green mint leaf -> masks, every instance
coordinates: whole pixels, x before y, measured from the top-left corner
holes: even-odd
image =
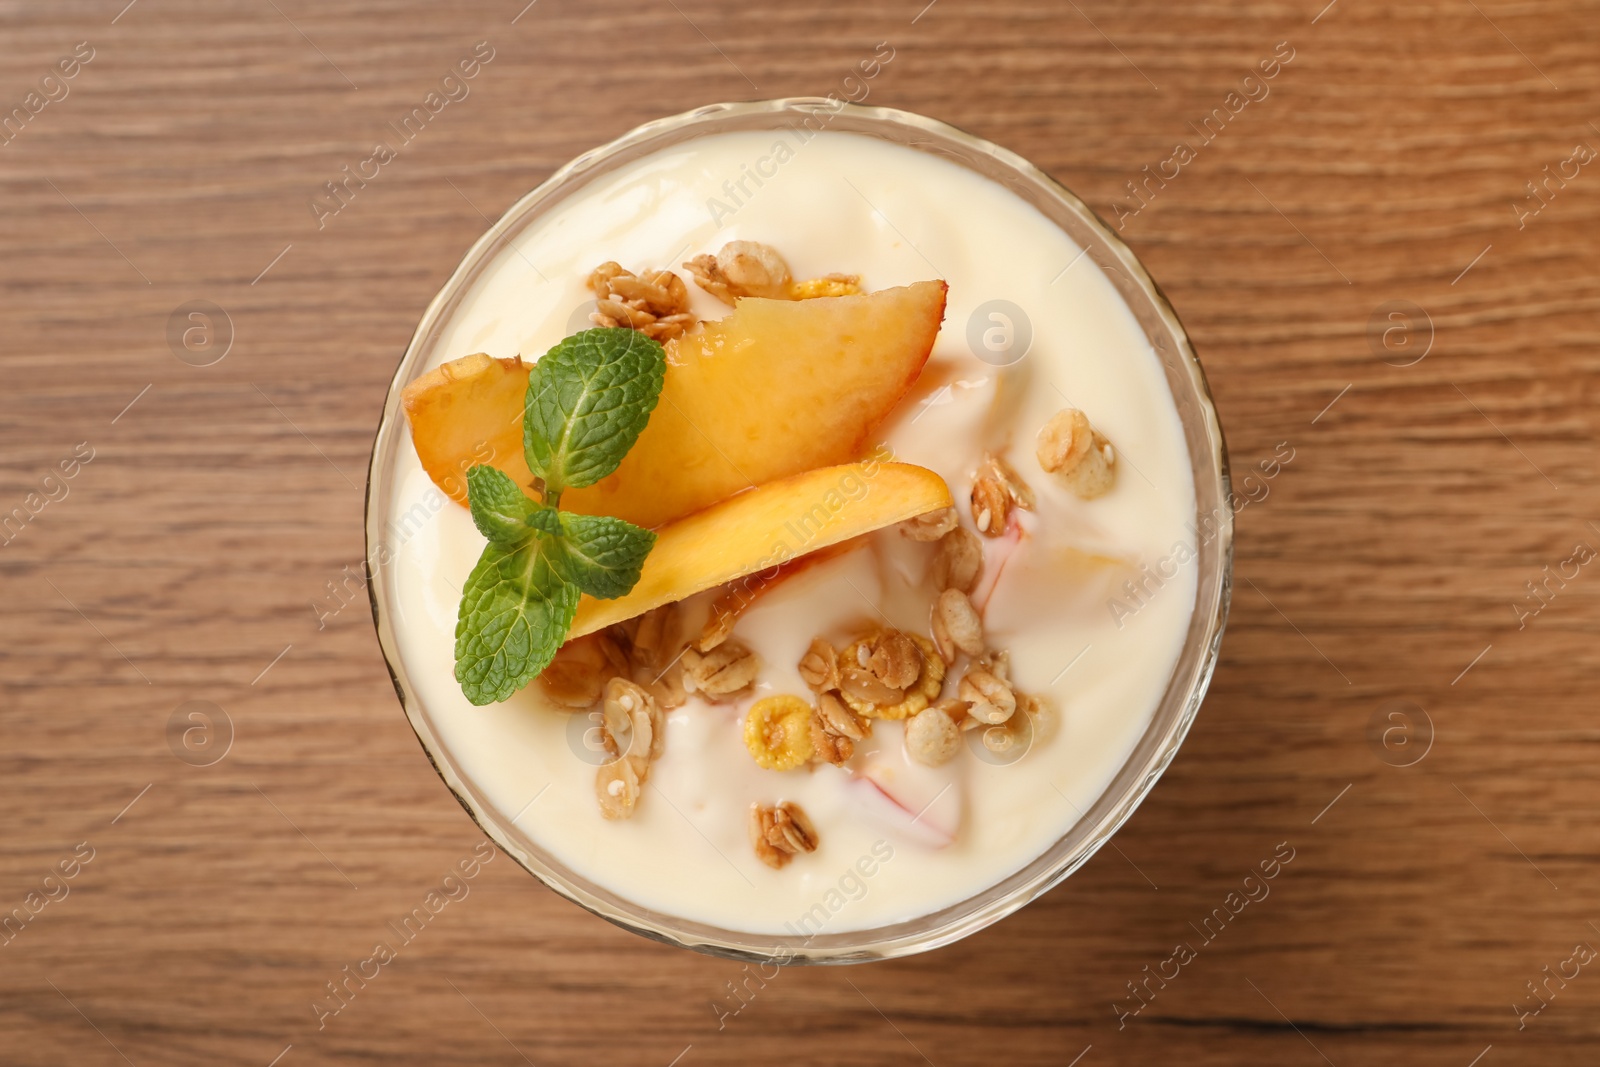
[[[665,374],[665,353],[661,344],[627,328],[596,328],[570,336],[549,350],[532,368],[525,402],[524,443],[528,467],[545,481],[545,501],[555,505],[563,489],[589,486],[615,470],[643,430],[659,398]]]
[[[561,535],[560,514],[554,507],[536,505],[534,509],[528,516],[525,525],[539,532],[553,537]]]
[[[504,545],[516,545],[532,536],[530,517],[541,505],[527,497],[511,478],[496,468],[484,465],[475,465],[466,474],[471,515],[479,531],[491,542]]]
[[[551,568],[540,537],[532,537],[516,547],[489,542],[464,587],[456,631],[455,675],[470,703],[480,706],[507,699],[546,667],[565,640],[575,614],[579,597],[579,588],[561,579]]]
[[[643,562],[655,543],[656,534],[615,517],[558,512],[562,535],[547,543],[551,570],[590,596],[605,599],[617,598],[631,591],[638,580]]]

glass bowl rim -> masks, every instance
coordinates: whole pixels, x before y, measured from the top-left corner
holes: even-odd
[[[936,119],[898,109],[849,103],[833,97],[789,97],[713,104],[647,122],[572,159],[512,205],[468,250],[426,309],[391,379],[369,464],[364,507],[367,588],[379,644],[400,704],[431,765],[474,823],[508,856],[550,889],[593,914],[643,937],[717,956],[755,962],[837,964],[889,959],[931,950],[973,934],[1020,909],[1064,880],[1090,859],[1142,803],[1176,754],[1197,714],[1215,668],[1232,598],[1233,508],[1220,508],[1215,536],[1219,571],[1212,603],[1199,603],[1205,581],[1198,582],[1189,633],[1157,710],[1133,751],[1087,811],[1033,861],[974,895],[931,914],[820,939],[729,930],[653,912],[572,873],[529,839],[536,855],[508,837],[499,812],[476,796],[469,781],[458,771],[425,716],[391,632],[381,570],[373,555],[388,509],[373,510],[374,499],[389,488],[393,451],[403,419],[399,399],[435,329],[494,255],[515,224],[607,160],[718,119],[836,116],[847,113],[854,124],[901,127],[989,158],[1059,202],[1095,233],[1171,336],[1194,391],[1190,399],[1199,410],[1220,501],[1232,500],[1227,448],[1203,368],[1173,307],[1138,258],[1086,203],[1029,160],[1001,146]],[[1163,729],[1135,778],[1113,799],[1112,790],[1157,726]],[[1181,709],[1169,723],[1156,721],[1185,672],[1189,678]],[[1053,855],[1101,809],[1105,808],[1074,849]],[[925,930],[906,930],[949,915]],[[1186,673],[1185,662],[1197,651],[1198,659]],[[1205,622],[1197,642],[1194,619]]]

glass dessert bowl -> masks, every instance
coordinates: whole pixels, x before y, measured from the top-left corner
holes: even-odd
[[[655,939],[732,957],[825,963],[891,958],[947,944],[1004,917],[1070,875],[1127,819],[1173,757],[1197,711],[1214,666],[1230,593],[1233,515],[1224,442],[1199,364],[1174,313],[1130,251],[1076,198],[1015,154],[922,116],[814,98],[712,106],[649,124],[572,162],[517,204],[475,245],[425,314],[390,388],[369,474],[366,541],[375,626],[405,712],[441,776],[485,833],[546,885],[603,918]]]

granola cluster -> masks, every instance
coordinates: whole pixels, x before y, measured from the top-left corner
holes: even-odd
[[[647,780],[651,763],[664,751],[664,711],[651,693],[636,683],[614,676],[605,684],[600,731],[602,742],[612,759],[598,769],[596,783],[596,793],[602,816],[616,821],[631,817],[635,810],[643,783]]]
[[[798,300],[822,297],[856,295],[862,292],[859,275],[834,274],[798,282],[793,279],[789,266],[777,250],[760,242],[734,241],[725,245],[716,255],[702,254],[682,264],[703,290],[730,306],[743,297]]]
[[[745,716],[744,742],[758,765],[771,770],[791,770],[815,763],[844,764],[854,756],[857,745],[871,735],[873,720],[904,720],[905,743],[912,758],[931,767],[947,763],[959,753],[963,730],[984,729],[983,744],[999,754],[1011,749],[1044,711],[1042,701],[1017,689],[1011,681],[1008,653],[987,648],[977,611],[961,589],[945,589],[933,614],[934,635],[949,642],[947,651],[938,640],[885,628],[852,640],[842,652],[824,638],[815,639],[797,667],[815,698],[815,705],[794,694],[779,694],[755,702]],[[946,682],[959,660],[964,668],[952,694],[945,695]]]
[[[1016,472],[998,455],[989,452],[984,457],[973,483],[970,496],[971,512],[978,532],[992,538],[999,537],[1005,532],[1013,508],[1031,511],[1036,506],[1033,492]]]
[[[935,767],[952,759],[959,749],[959,733],[982,728],[982,741],[991,751],[1004,752],[1015,746],[1045,711],[1041,700],[1016,688],[1011,680],[1008,652],[990,648],[979,608],[971,600],[984,568],[984,551],[981,539],[955,520],[938,539],[930,574],[937,593],[930,616],[931,639],[951,678],[961,668],[954,695],[933,701],[908,722],[906,736],[907,750],[918,761]],[[1003,532],[1011,507],[1033,508],[1035,495],[1018,474],[998,456],[988,455],[981,465],[973,487],[973,519],[979,530],[995,537]],[[905,531],[914,539],[927,540],[924,527]]]
[[[1038,433],[1036,445],[1036,456],[1042,468],[1055,475],[1082,499],[1093,499],[1111,489],[1114,479],[1115,453],[1107,438],[1093,427],[1083,411],[1067,408],[1056,413]]]
[[[798,853],[815,851],[819,842],[817,831],[802,809],[792,802],[783,802],[772,807],[753,802],[749,811],[748,829],[752,844],[759,859],[772,869],[781,869]]]
[[[854,756],[857,745],[871,735],[873,720],[918,720],[939,700],[946,676],[946,664],[930,638],[884,627],[850,641],[842,652],[823,636],[814,639],[797,668],[815,698],[815,705],[791,693],[759,699],[747,713],[744,730],[745,744],[758,765],[771,770],[792,770],[810,763],[844,764]],[[937,763],[954,756],[954,745],[946,745],[949,750]],[[928,745],[923,754],[932,757],[936,746]],[[949,721],[949,707],[939,713]],[[928,733],[925,725],[918,736]]]
[[[607,819],[626,819],[633,815],[652,762],[663,753],[665,741],[665,711],[684,705],[691,680],[682,663],[686,655],[677,605],[671,604],[565,645],[536,680],[541,692],[556,706],[574,713],[598,713],[600,741],[610,759],[597,771],[596,792],[601,812]]]
[[[985,568],[985,552],[980,534],[992,539],[1003,536],[1011,525],[1014,510],[1033,510],[1037,501],[1031,486],[1000,456],[990,452],[981,460],[971,486],[971,513],[977,534],[962,525],[955,509],[905,524],[902,531],[915,540],[937,542],[929,574],[937,592],[930,617],[930,636],[955,682],[954,693],[934,701],[907,724],[906,745],[914,759],[936,766],[954,757],[960,732],[978,729],[985,748],[1002,755],[1019,744],[1048,712],[1040,699],[1017,688],[1012,679],[1008,652],[990,647],[979,606],[973,600]]]
[[[722,702],[736,699],[746,694],[755,683],[761,664],[754,652],[739,641],[723,639],[707,652],[701,652],[693,647],[686,649],[682,654],[684,686],[690,691],[699,693],[711,702]]]
[[[702,290],[731,306],[744,296],[791,300],[857,295],[863,293],[860,276],[836,273],[796,282],[784,258],[772,246],[750,241],[733,241],[725,245],[716,255],[702,254],[682,264]],[[698,323],[689,306],[689,291],[683,278],[669,269],[648,269],[635,273],[610,260],[592,270],[586,284],[595,295],[597,306],[590,319],[596,326],[630,328],[663,343],[682,336]]]
[[[639,275],[627,270],[614,261],[607,261],[589,275],[588,286],[596,295],[597,309],[590,317],[597,326],[631,328],[663,343],[684,334],[696,322],[689,310],[689,294],[684,281],[671,270],[647,270]]]

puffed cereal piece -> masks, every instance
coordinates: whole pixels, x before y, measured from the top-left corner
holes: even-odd
[[[804,700],[794,695],[783,694],[764,698],[755,702],[747,713],[743,733],[747,748],[758,765],[767,769],[781,771],[793,769],[809,761],[813,753],[811,730],[812,707]]]
[[[918,713],[908,721],[905,732],[905,742],[907,750],[914,760],[926,766],[937,767],[949,762],[958,752],[961,744],[958,729],[949,715],[939,707],[928,707]]]

